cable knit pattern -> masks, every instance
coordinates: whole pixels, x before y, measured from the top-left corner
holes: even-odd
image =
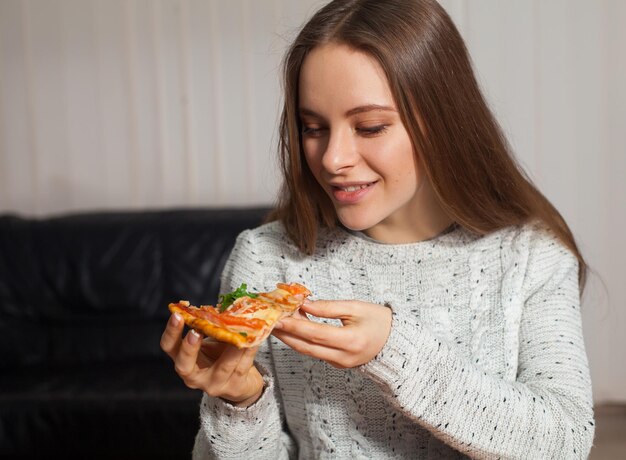
[[[194,458],[315,459],[319,458],[434,459],[472,458],[559,459],[587,458],[594,432],[590,379],[581,326],[577,260],[553,236],[535,226],[508,228],[480,238],[460,228],[429,241],[398,245],[382,244],[340,229],[321,231],[315,255],[304,257],[286,237],[280,223],[272,223],[241,234],[224,270],[222,292],[231,291],[244,281],[253,290],[272,290],[277,282],[303,282],[313,293],[313,299],[356,299],[390,306],[393,314],[391,334],[382,350],[372,361],[355,369],[335,369],[326,363],[294,352],[272,336],[263,344],[256,358],[267,385],[258,402],[246,409],[236,408],[223,401],[204,396],[200,410],[201,426],[195,441]]]

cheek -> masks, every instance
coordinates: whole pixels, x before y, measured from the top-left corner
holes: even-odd
[[[384,150],[385,154],[377,156],[377,165],[381,171],[385,171],[389,182],[395,185],[410,187],[419,181],[421,171],[418,167],[417,157],[409,141],[404,139],[400,141],[387,146]]]
[[[414,155],[410,160],[406,162],[405,167],[405,171],[406,175],[405,179],[407,186],[411,188],[415,192],[420,188],[422,181],[422,171]]]
[[[321,167],[321,162],[322,158],[318,150],[316,143],[310,140],[302,142],[302,153],[306,163],[311,171],[315,177],[319,179],[319,174]]]
[[[316,182],[321,186],[321,171],[322,173],[321,157],[313,152],[313,153],[307,150],[308,149],[304,149],[302,154],[304,161],[308,167],[309,170]]]
[[[393,185],[398,194],[403,195],[413,195],[419,187],[419,181],[417,172],[412,164],[406,163],[404,168],[398,169],[396,170],[396,174],[393,181]]]

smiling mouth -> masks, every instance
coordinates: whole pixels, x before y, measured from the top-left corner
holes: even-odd
[[[369,194],[370,190],[377,182],[377,181],[365,183],[344,185],[332,185],[332,196],[337,203],[343,203],[348,204],[360,202],[365,196]]]
[[[353,182],[345,185],[341,184],[330,184],[333,189],[342,191],[347,192],[353,192],[361,190],[371,186],[378,181],[372,181],[370,182],[365,182],[361,183]]]
[[[334,187],[336,188],[343,191],[348,192],[354,192],[368,187],[373,183],[366,183],[368,184],[355,185],[344,187]]]

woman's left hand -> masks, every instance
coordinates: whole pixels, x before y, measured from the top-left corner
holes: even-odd
[[[298,352],[323,360],[338,368],[351,368],[367,363],[378,354],[386,342],[391,329],[392,313],[390,308],[376,304],[358,301],[320,301],[305,303],[294,316],[282,319],[274,330],[273,335]],[[344,327],[318,323],[310,320],[302,313],[308,313],[317,317],[340,319]]]

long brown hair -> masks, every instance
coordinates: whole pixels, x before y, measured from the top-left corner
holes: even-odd
[[[284,103],[279,129],[279,151],[284,181],[277,205],[269,219],[282,221],[288,234],[301,250],[309,254],[313,252],[319,226],[334,227],[337,221],[332,202],[316,181],[303,158],[298,111],[298,98],[300,69],[307,55],[313,48],[330,42],[344,44],[369,54],[378,61],[384,70],[400,115],[441,206],[454,222],[479,235],[484,235],[507,226],[538,220],[555,234],[578,258],[581,291],[584,284],[587,266],[565,221],[556,209],[534,185],[514,158],[507,141],[480,91],[464,41],[449,16],[435,0],[335,0],[320,9],[303,28],[289,49],[283,62]]]

